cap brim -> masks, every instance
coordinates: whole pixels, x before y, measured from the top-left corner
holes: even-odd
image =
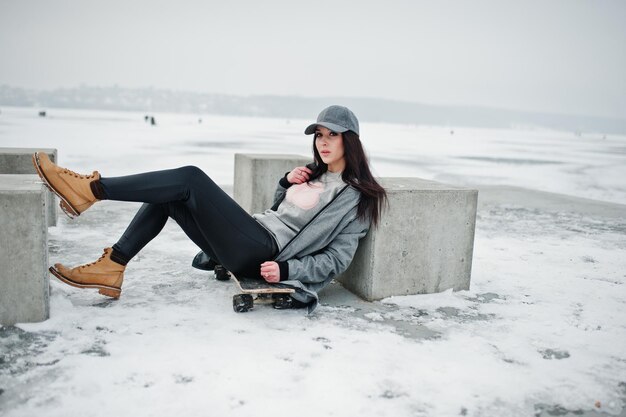
[[[342,133],[347,131],[350,130],[346,128],[336,124],[325,122],[320,122],[318,123],[314,123],[310,125],[306,128],[304,132],[306,135],[313,134],[318,126],[322,126],[327,128],[335,132]]]

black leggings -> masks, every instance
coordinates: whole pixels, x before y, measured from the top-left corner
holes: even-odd
[[[120,239],[113,247],[114,251],[127,261],[133,258],[146,244],[159,234],[169,217],[173,218],[181,227],[188,237],[210,257],[236,274],[260,278],[260,263],[273,259],[278,250],[273,236],[219,187],[199,167],[187,166],[181,168],[120,177],[101,178],[100,182],[103,199],[138,202],[144,203]]]

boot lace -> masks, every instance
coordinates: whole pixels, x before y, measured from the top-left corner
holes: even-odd
[[[70,170],[66,168],[63,168],[63,173],[68,174],[77,178],[82,179],[94,179],[98,175],[98,171],[93,171],[93,173],[89,175],[83,175]]]
[[[80,266],[79,269],[83,269],[96,264],[100,262],[106,257],[107,253],[105,251],[101,256],[100,258],[93,262],[83,265]]]

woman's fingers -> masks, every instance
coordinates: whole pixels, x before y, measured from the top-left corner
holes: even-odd
[[[272,275],[268,274],[267,276],[263,276],[263,278],[266,282],[273,283],[280,282],[280,276],[278,275]]]
[[[298,183],[302,183],[308,181],[309,177],[309,174],[306,172],[302,171],[298,173],[297,173],[295,177],[298,182]]]
[[[280,282],[280,269],[277,263],[272,261],[268,261],[261,264],[260,272],[262,277],[268,282]]]
[[[294,168],[288,175],[287,179],[290,183],[295,184],[300,184],[309,180],[311,173],[312,175],[312,170],[304,166]]]

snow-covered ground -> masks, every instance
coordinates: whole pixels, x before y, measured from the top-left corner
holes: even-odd
[[[391,298],[371,304],[349,297],[336,285],[331,287],[314,314],[259,308],[249,314],[235,314],[231,309],[232,284],[215,281],[212,275],[189,267],[196,247],[171,223],[128,267],[121,300],[113,301],[51,280],[51,317],[47,322],[0,328],[0,413],[4,416],[111,416],[126,415],[149,416],[270,416],[508,416],[563,415],[592,410],[610,414],[624,413],[626,392],[626,206],[605,204],[617,217],[585,211],[585,199],[561,212],[500,198],[491,191],[489,202],[481,205],[478,213],[471,290]],[[626,205],[626,137],[543,130],[493,130],[362,123],[361,130],[377,176],[415,176],[463,185],[513,185]],[[57,147],[61,164],[81,173],[98,169],[104,177],[192,164],[200,167],[221,184],[232,185],[234,152],[310,153],[311,139],[301,133],[309,121],[205,116],[158,113],[156,126],[149,126],[139,113],[49,109],[47,118],[38,118],[34,109],[2,108],[0,115],[0,147]],[[50,229],[50,261],[73,265],[95,260],[103,248],[114,243],[139,206],[131,203],[102,202],[74,221],[60,216],[58,226]]]

